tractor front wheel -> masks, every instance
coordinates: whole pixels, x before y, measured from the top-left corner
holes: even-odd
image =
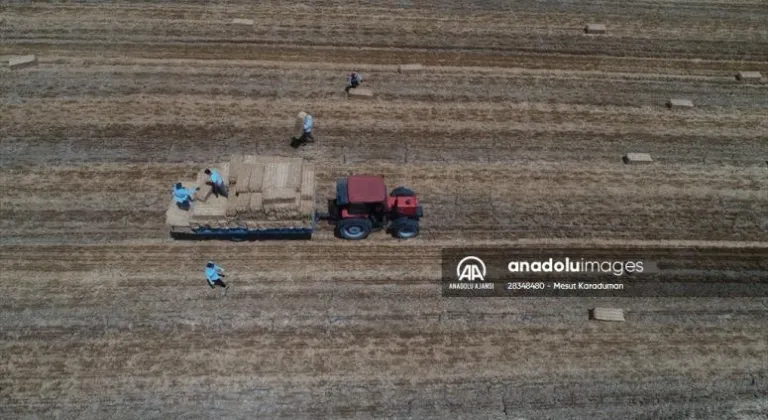
[[[419,235],[420,230],[418,221],[413,219],[403,217],[394,221],[391,228],[391,231],[394,237],[401,239],[410,239],[415,237]]]
[[[373,228],[371,221],[366,219],[345,219],[338,222],[336,227],[337,235],[343,239],[352,240],[361,240],[367,238]]]

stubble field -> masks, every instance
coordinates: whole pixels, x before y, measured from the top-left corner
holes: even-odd
[[[0,69],[0,275],[0,418],[199,418],[766,419],[768,399],[768,298],[441,298],[439,290],[440,249],[450,246],[568,247],[649,250],[694,246],[704,258],[718,256],[723,271],[768,254],[768,9],[762,1],[677,1],[667,2],[490,1],[468,7],[464,2],[302,2],[116,2],[109,5],[18,3],[0,5],[0,56],[38,54],[39,66],[18,70]],[[425,209],[421,238],[403,243],[378,233],[364,243],[339,242],[325,226],[311,242],[199,243],[170,241],[164,222],[171,184],[235,153],[303,156],[318,163],[319,207],[338,176],[364,172],[384,175],[391,187],[405,183],[419,193]],[[315,115],[317,143],[295,151],[288,145],[297,111]],[[229,270],[232,287],[224,300],[206,287],[201,267],[211,258]],[[360,70],[377,99],[350,103],[343,96],[346,72]],[[626,308],[626,324],[588,323],[586,309],[597,305]],[[620,157],[626,152],[650,152],[656,162],[646,166],[623,165]],[[739,85],[732,76],[742,70],[761,71],[764,83]],[[663,106],[669,98],[691,98],[696,108],[672,111]],[[607,23],[606,35],[585,35],[581,29],[588,22]],[[401,63],[424,63],[424,73],[397,74]],[[232,18],[254,18],[255,26],[231,26]]]

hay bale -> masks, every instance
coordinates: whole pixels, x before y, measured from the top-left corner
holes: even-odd
[[[242,193],[238,194],[237,193],[229,195],[227,202],[226,213],[225,213],[227,217],[234,217],[246,211],[247,211],[248,205],[249,200],[248,193]]]
[[[622,309],[614,308],[594,308],[589,311],[589,318],[592,320],[604,321],[621,322],[625,322],[624,312]]]
[[[27,67],[36,66],[38,63],[36,55],[26,55],[24,56],[19,56],[13,57],[9,59],[9,66],[12,70],[25,68]]]
[[[304,160],[300,158],[293,158],[288,161],[288,171],[284,187],[293,189],[298,192],[301,185],[303,172],[302,173]]]
[[[190,212],[180,209],[176,204],[175,200],[171,200],[169,207],[166,212],[166,225],[171,226],[176,226],[180,227],[185,226],[189,226]]]
[[[235,184],[235,193],[245,193],[249,192],[249,182],[252,170],[252,166],[243,164],[239,167],[238,172],[237,179],[241,181]]]
[[[373,99],[374,97],[373,91],[371,89],[358,87],[359,88],[354,88],[349,90],[348,95],[348,99]]]
[[[172,226],[170,230],[173,233],[184,233],[189,234],[193,233],[193,228],[189,226]]]
[[[262,191],[278,187],[278,178],[280,170],[280,162],[274,160],[269,162],[265,164],[264,176],[262,186]]]
[[[584,32],[588,34],[604,34],[606,31],[606,26],[603,24],[597,24],[591,23],[593,24],[587,24],[584,29]]]
[[[674,108],[693,108],[694,106],[693,102],[691,100],[685,99],[670,99],[667,103],[667,107],[671,109]]]
[[[305,164],[302,173],[302,177],[300,189],[301,199],[304,200],[314,200],[315,184],[315,169],[313,164]]]
[[[398,66],[398,72],[402,74],[403,73],[410,73],[419,72],[423,70],[425,68],[420,64],[406,64]]]
[[[263,202],[263,195],[260,193],[251,193],[250,196],[250,200],[248,206],[248,213],[257,213],[263,210],[262,200]]]
[[[303,200],[303,198],[299,206],[299,211],[300,215],[304,216],[309,215],[313,215],[314,211],[314,201],[310,200]]]
[[[244,159],[243,161],[244,163],[249,165],[258,164],[263,164],[268,161],[275,158],[272,158],[259,155],[244,155]]]
[[[628,153],[621,158],[625,164],[648,163],[654,162],[653,161],[650,154],[646,153]]]
[[[265,166],[259,162],[254,164],[250,164],[251,171],[250,176],[248,182],[248,191],[253,192],[261,192],[264,178],[265,170]]]
[[[232,157],[229,164],[228,179],[229,184],[232,185],[236,184],[237,180],[238,171],[242,166],[244,157],[241,155],[237,155]]]
[[[219,198],[220,199],[209,200],[209,203],[197,203],[192,209],[191,219],[200,222],[209,222],[219,220],[226,220],[227,200]],[[211,206],[207,204],[212,203]]]
[[[232,24],[235,25],[250,25],[250,26],[254,25],[254,20],[250,19],[249,19],[236,18],[232,20]]]
[[[241,193],[236,196],[236,208],[238,214],[243,214],[248,212],[250,204],[251,197],[252,193]]]
[[[200,202],[206,202],[213,192],[213,187],[209,184],[203,183],[199,184],[199,189],[195,195],[196,199]]]
[[[289,188],[271,188],[264,191],[262,195],[263,201],[264,206],[275,204],[283,204],[294,203],[299,204],[296,202],[300,200],[300,195],[293,189]]]
[[[762,76],[760,72],[756,71],[743,71],[736,74],[736,80],[744,82],[759,82]]]

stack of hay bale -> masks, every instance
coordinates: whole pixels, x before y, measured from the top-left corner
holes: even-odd
[[[250,230],[289,228],[310,228],[314,221],[315,166],[299,158],[291,158],[247,155],[235,157],[229,162],[211,167],[217,169],[227,183],[229,192],[228,197],[216,197],[206,183],[209,179],[203,170],[199,171],[196,183],[184,182],[185,187],[200,187],[190,211],[179,210],[172,199],[166,215],[166,223],[171,226],[171,232],[190,233],[199,228],[223,229],[246,228]]]
[[[289,158],[246,155],[234,157],[230,164],[229,178],[230,188],[230,197],[225,210],[225,215],[235,221],[237,226],[252,229],[291,227],[307,227],[313,220],[314,205],[315,173],[314,165],[299,158]]]

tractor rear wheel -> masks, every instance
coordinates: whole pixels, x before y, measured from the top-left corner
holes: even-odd
[[[412,190],[406,187],[402,186],[399,186],[392,190],[390,194],[391,197],[415,197],[416,195]]]
[[[338,222],[336,228],[337,235],[343,239],[352,240],[361,240],[367,238],[373,228],[371,221],[366,219],[345,219]]]
[[[391,228],[391,231],[394,237],[401,239],[410,239],[415,237],[419,235],[420,231],[419,222],[416,220],[404,217],[402,217],[394,221]]]

